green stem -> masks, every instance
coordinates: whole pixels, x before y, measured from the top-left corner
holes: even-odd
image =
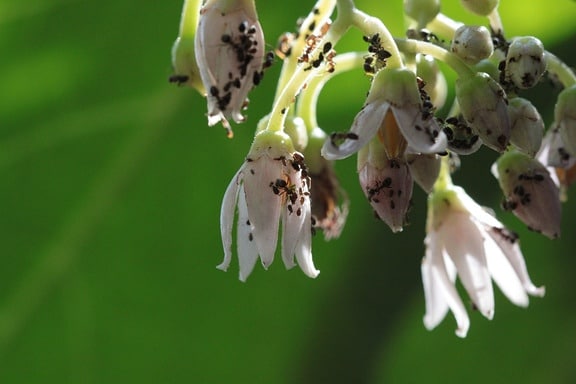
[[[419,53],[429,55],[445,63],[453,69],[457,73],[459,77],[465,77],[473,75],[474,71],[468,67],[466,63],[456,55],[443,48],[431,43],[410,39],[395,39],[396,43],[399,49],[403,52],[412,53],[412,54]]]
[[[329,74],[312,78],[308,84],[305,91],[303,91],[299,99],[297,107],[297,115],[303,119],[309,134],[316,127],[318,127],[317,118],[317,104],[320,93],[325,84],[336,75],[357,68],[361,68],[364,62],[364,54],[357,52],[348,52],[334,58],[335,71]]]
[[[456,21],[441,13],[439,13],[427,26],[430,31],[439,36],[441,36],[449,40],[453,38],[455,31],[463,24]]]
[[[296,97],[300,91],[308,81],[312,75],[317,75],[318,71],[324,67],[312,68],[311,64],[301,63],[294,71],[291,78],[282,89],[279,95],[275,100],[272,111],[270,114],[266,130],[273,131],[283,131],[288,108],[294,102]],[[316,60],[321,52],[325,43],[330,42],[333,48],[339,40],[352,24],[351,19],[351,14],[354,9],[349,9],[349,5],[353,2],[349,1],[338,1],[338,17],[332,25],[327,33],[317,42],[315,47],[309,55],[309,62]]]
[[[392,35],[380,19],[371,16],[355,8],[352,8],[352,24],[366,35],[371,36],[378,33],[382,43],[382,47],[392,55],[387,60],[387,68],[401,68],[404,66],[399,49]]]
[[[318,0],[313,9],[303,21],[297,34],[298,37],[295,40],[291,45],[291,54],[284,59],[276,90],[276,94],[274,100],[277,100],[297,67],[299,55],[305,49],[307,36],[314,31],[310,31],[310,26],[314,24],[316,30],[326,24],[336,5],[336,0]]]
[[[570,87],[576,84],[576,76],[570,67],[566,65],[563,61],[553,54],[547,51],[546,52],[545,56],[547,64],[547,70],[557,76],[558,79],[565,88]]]
[[[198,23],[202,1],[200,0],[185,0],[183,6],[180,23],[179,30],[179,36],[182,38],[189,38],[194,39]]]
[[[447,189],[453,186],[453,184],[450,173],[450,158],[448,155],[441,158],[441,166],[439,174],[437,179],[433,187],[433,191],[442,191]]]

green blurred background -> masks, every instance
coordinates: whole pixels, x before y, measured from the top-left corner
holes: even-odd
[[[206,127],[205,101],[192,90],[169,85],[171,45],[178,29],[182,1],[0,0],[0,383],[414,383],[427,382],[458,383],[576,383],[576,308],[574,194],[564,207],[562,240],[552,242],[528,231],[512,216],[497,209],[501,196],[488,167],[497,156],[486,149],[466,160],[454,179],[481,203],[495,207],[500,218],[519,233],[533,282],[548,286],[545,299],[533,299],[528,309],[516,308],[496,290],[496,315],[491,323],[472,310],[470,335],[463,341],[454,335],[455,323],[450,314],[435,331],[429,332],[422,325],[424,302],[419,270],[424,249],[425,195],[415,191],[412,225],[396,236],[374,218],[358,186],[354,158],[336,164],[352,203],[347,226],[339,241],[325,242],[321,235],[314,239],[314,259],[322,274],[313,281],[296,269],[287,272],[279,259],[266,273],[259,264],[246,284],[238,281],[236,260],[226,274],[214,268],[223,258],[219,232],[219,208],[225,188],[247,153],[256,121],[268,112],[280,65],[278,61],[251,95],[248,124],[235,127],[235,139],[227,140],[222,127]],[[508,36],[534,34],[570,65],[574,64],[576,2],[568,0],[502,0],[502,16]],[[369,84],[362,72],[340,76],[326,86],[319,105],[320,123],[327,131],[346,130],[361,105]],[[270,47],[282,32],[293,30],[297,17],[308,14],[312,1],[272,2],[258,1],[258,9]],[[360,8],[380,16],[396,35],[402,34],[401,0],[376,2],[356,1]],[[532,93],[549,123],[556,90],[545,84]],[[458,1],[443,1],[446,14],[475,24],[486,22],[463,13]],[[340,51],[364,48],[357,31],[336,48]]]

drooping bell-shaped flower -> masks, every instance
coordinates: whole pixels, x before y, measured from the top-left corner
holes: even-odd
[[[350,132],[333,134],[325,143],[322,149],[322,155],[329,160],[343,159],[357,152],[366,145],[377,135],[386,136],[387,125],[397,127],[407,143],[414,151],[421,153],[435,153],[444,151],[446,147],[446,138],[433,116],[433,111],[423,105],[421,94],[415,74],[404,68],[384,68],[375,75],[365,104],[355,118]]]
[[[240,280],[245,281],[254,268],[256,261],[260,258],[265,269],[273,262],[278,240],[278,230],[282,221],[281,255],[286,268],[295,267],[294,256],[303,272],[310,277],[316,277],[319,273],[313,263],[311,250],[312,218],[310,200],[310,181],[303,156],[294,150],[291,140],[285,133],[264,131],[257,135],[245,162],[232,180],[226,191],[221,210],[221,232],[225,256],[224,261],[217,267],[225,271],[231,262],[234,219],[237,210],[237,249],[240,266]]]
[[[507,107],[506,95],[501,86],[486,73],[476,73],[473,75],[459,78],[456,82],[456,95],[463,117],[476,132],[484,144],[498,152],[503,152],[506,148],[509,142],[510,134],[510,124]]]
[[[328,240],[339,237],[345,225],[349,209],[349,201],[346,193],[341,187],[334,169],[333,161],[327,160],[320,155],[320,150],[327,136],[325,132],[320,128],[316,126],[308,136],[308,144],[303,152],[308,166],[308,173],[314,188],[311,189],[313,227],[322,230],[325,239]]]
[[[253,0],[207,0],[200,12],[200,16],[195,43],[195,55],[200,71],[201,78],[207,92],[208,108],[208,125],[212,126],[221,121],[231,136],[228,119],[233,119],[236,123],[244,122],[245,118],[241,112],[246,105],[248,92],[261,81],[264,53],[264,37],[258,18]]]
[[[390,156],[392,152],[386,151],[380,139],[375,137],[369,144],[361,149],[358,155],[358,169],[360,184],[364,193],[378,217],[388,225],[393,232],[401,232],[406,222],[406,215],[410,207],[413,188],[413,180],[407,163],[404,157]]]
[[[455,286],[455,281],[458,276],[476,309],[488,319],[492,319],[495,311],[492,278],[508,299],[518,306],[527,307],[529,302],[528,295],[544,296],[544,287],[536,287],[531,281],[519,245],[518,236],[507,229],[494,217],[467,195],[463,189],[450,183],[441,188],[437,188],[429,197],[426,244],[426,252],[421,268],[426,304],[424,323],[427,329],[433,329],[442,321],[449,310],[453,313],[457,323],[456,335],[466,337],[470,322],[467,312]]]
[[[551,177],[549,170],[537,160],[517,151],[509,151],[501,156],[492,167],[492,172],[497,179],[504,196],[503,208],[510,210],[532,230],[539,232],[550,238],[554,239],[560,237],[561,211],[560,195],[558,187]]]

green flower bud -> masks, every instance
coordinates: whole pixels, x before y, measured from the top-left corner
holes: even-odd
[[[461,0],[461,4],[469,11],[478,15],[483,16],[487,16],[498,6],[499,0]]]
[[[485,26],[475,26],[461,25],[455,32],[451,45],[451,51],[457,55],[462,59],[469,64],[474,64],[491,56],[494,50],[492,39],[490,32]]]
[[[516,151],[509,151],[501,156],[492,167],[492,172],[498,180],[505,199],[502,205],[504,209],[510,210],[531,229],[553,239],[560,237],[561,207],[559,189],[552,179],[547,169],[538,161]]]
[[[476,73],[476,74],[462,78],[457,79],[455,89],[458,102],[459,102],[462,114],[465,119],[482,140],[484,144],[498,152],[503,152],[506,148],[508,144],[510,135],[510,123],[507,108],[507,102],[505,93],[501,86],[486,73]]]
[[[425,26],[435,18],[440,11],[440,0],[404,0],[404,10],[405,14],[417,22],[419,26],[423,28]]]
[[[506,66],[505,68],[506,78],[519,88],[524,89],[530,88],[537,84],[545,71],[547,66],[545,58],[545,52],[543,44],[537,38],[530,36],[515,38],[510,45],[508,51],[506,58]]]
[[[541,146],[544,133],[544,122],[537,109],[533,106],[531,102],[522,98],[517,97],[510,100],[508,107],[511,129],[511,133],[510,142],[520,151],[531,157],[535,156]]]
[[[571,155],[576,155],[576,86],[572,86],[572,87],[565,89],[559,94],[555,107],[555,123],[559,128],[559,133],[566,149]]]

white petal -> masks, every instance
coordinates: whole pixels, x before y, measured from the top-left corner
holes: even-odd
[[[399,128],[410,147],[417,152],[424,153],[437,153],[445,151],[448,142],[446,136],[434,119],[424,120],[418,106],[413,106],[407,105],[402,108],[391,108]]]
[[[451,310],[457,323],[456,335],[460,337],[465,337],[468,331],[470,323],[468,315],[455,287],[448,274],[442,253],[442,246],[438,241],[433,233],[426,238],[427,252],[422,264],[422,274],[426,300],[426,314],[424,318],[424,325],[429,330],[437,326],[444,317],[446,313],[447,307]]]
[[[216,268],[226,271],[230,263],[232,255],[231,247],[232,243],[232,232],[234,216],[239,189],[239,186],[242,181],[242,171],[240,170],[235,174],[227,188],[222,203],[220,217],[220,223],[221,235],[225,256],[224,261]]]
[[[500,248],[492,238],[488,236],[485,240],[486,259],[489,271],[493,279],[508,299],[515,304],[522,307],[528,306],[529,300],[522,283]]]
[[[309,198],[305,198],[304,204],[300,204],[300,197],[293,203],[288,199],[282,213],[282,222],[283,226],[282,231],[282,258],[287,269],[289,269],[295,266],[294,257],[295,250],[299,239],[302,235],[303,228],[305,220],[305,210],[310,208],[310,203]],[[299,172],[291,174],[291,183],[296,191],[307,189],[302,186],[301,176]]]
[[[500,230],[491,229],[488,233],[489,233],[492,239],[497,243],[508,262],[521,282],[526,292],[531,295],[541,297],[545,295],[545,287],[537,287],[532,283],[527,270],[526,264],[521,252],[518,241],[511,241],[504,236]]]
[[[239,263],[239,279],[244,282],[252,272],[258,258],[258,251],[253,233],[253,227],[249,219],[248,214],[245,197],[245,194],[241,190],[238,200],[238,206],[237,243]]]
[[[309,208],[305,211],[304,225],[295,251],[296,253],[296,258],[300,267],[305,274],[310,277],[313,278],[317,277],[320,272],[314,265],[312,257],[311,244],[311,212]]]
[[[244,174],[244,187],[249,217],[254,228],[253,235],[256,242],[263,265],[266,268],[272,263],[277,243],[281,204],[281,197],[273,193],[270,183],[274,183],[282,174],[282,165],[280,161],[273,160],[263,155],[260,159],[246,163]]]
[[[334,160],[343,159],[355,153],[361,148],[365,146],[374,136],[380,127],[390,104],[383,102],[374,102],[365,105],[361,111],[355,117],[350,133],[358,136],[353,138],[346,138],[342,144],[335,146],[332,139],[328,137],[321,150],[322,156],[328,160]]]
[[[444,242],[446,251],[456,266],[458,273],[463,284],[475,305],[482,314],[489,319],[492,319],[494,312],[494,303],[493,290],[484,252],[484,245],[483,236],[475,224],[471,221],[466,213],[454,212],[448,215],[444,223],[439,229],[440,235]]]

